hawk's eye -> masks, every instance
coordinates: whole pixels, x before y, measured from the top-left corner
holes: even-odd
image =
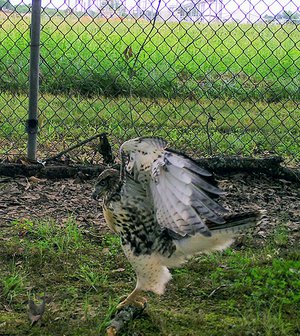
[[[105,186],[106,185],[106,181],[105,180],[101,180],[98,184],[101,186]]]

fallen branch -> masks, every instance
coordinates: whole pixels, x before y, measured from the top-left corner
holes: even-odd
[[[300,170],[284,167],[279,164],[284,161],[281,157],[259,158],[223,157],[213,157],[211,158],[202,158],[196,161],[203,167],[219,175],[225,175],[237,173],[262,173],[273,178],[283,179],[294,182],[300,183]],[[0,165],[0,175],[13,177],[18,176],[34,176],[42,178],[56,179],[65,178],[72,178],[80,176],[84,179],[90,179],[99,175],[108,166],[104,165],[85,166],[87,165],[53,165],[51,164],[44,166],[40,164],[30,164],[26,165],[22,164],[12,164],[4,163]],[[119,165],[116,164],[112,167],[119,169]]]
[[[65,154],[73,150],[82,146],[91,141],[95,139],[100,138],[100,142],[99,146],[97,146],[98,151],[102,154],[104,161],[104,163],[108,164],[113,163],[114,159],[110,145],[107,138],[106,133],[100,133],[82,141],[64,150],[53,156],[46,159],[45,162],[48,162],[56,160]]]
[[[113,336],[117,335],[119,331],[125,327],[128,323],[130,321],[142,315],[146,307],[146,303],[143,307],[130,306],[126,306],[117,312],[116,314],[110,322],[110,323],[107,329],[107,336]]]

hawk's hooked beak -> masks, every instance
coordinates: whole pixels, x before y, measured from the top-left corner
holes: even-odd
[[[126,165],[128,164],[129,160],[129,156],[130,155],[126,154],[122,149],[120,154],[121,158],[121,180],[123,180],[125,175]]]
[[[98,200],[99,198],[99,194],[95,189],[92,194],[92,198],[95,200]]]
[[[127,163],[129,158],[129,157],[128,153],[127,155],[122,149],[120,154],[121,158],[121,162],[123,168]]]

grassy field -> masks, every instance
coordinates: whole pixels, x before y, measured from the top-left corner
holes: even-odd
[[[103,335],[108,321],[118,302],[118,297],[131,290],[134,283],[134,276],[130,266],[120,251],[119,240],[109,234],[95,235],[92,231],[80,230],[71,218],[64,226],[50,221],[34,222],[26,220],[13,222],[9,225],[1,228],[0,235],[0,292],[0,335],[52,335],[80,336]],[[151,295],[147,314],[130,325],[129,330],[122,335],[158,336],[197,336],[294,336],[299,335],[299,273],[300,269],[299,250],[288,247],[287,232],[280,227],[262,248],[253,248],[251,238],[246,239],[246,247],[240,251],[229,250],[195,258],[184,268],[173,271],[173,280],[163,298]],[[45,294],[47,298],[46,311],[41,321],[31,327],[27,315],[27,301],[31,299],[38,302]]]
[[[147,21],[114,20],[106,21],[98,19],[68,17],[64,20],[58,17],[42,17],[40,80],[41,98],[39,102],[40,119],[39,157],[45,157],[69,146],[75,142],[104,131],[111,135],[115,151],[122,140],[139,135],[160,135],[169,140],[172,145],[195,155],[220,154],[263,155],[277,154],[282,155],[294,163],[299,161],[299,151],[300,47],[299,26],[292,25],[240,24],[221,24],[158,23],[136,60],[137,55],[151,27]],[[26,138],[24,127],[28,105],[29,29],[29,17],[15,15],[8,18],[0,15],[1,30],[0,41],[0,154],[17,154],[26,152]],[[127,60],[123,53],[127,46],[132,46],[133,56]]]
[[[108,22],[98,19],[92,20],[85,17],[79,20],[71,17],[44,19],[41,34],[41,57],[40,82],[42,92],[57,93],[116,95],[136,95],[144,97],[163,97],[168,98],[187,97],[193,99],[207,96],[213,98],[228,97],[241,100],[251,99],[275,102],[285,99],[299,100],[300,96],[300,38],[299,25],[274,25],[258,24],[252,25],[231,23],[223,25],[215,23],[208,24],[172,23],[158,23],[145,45],[137,60],[135,59],[151,27],[149,22],[120,21],[112,20]],[[29,55],[29,18],[15,16],[8,20],[2,16],[0,42],[2,46],[0,50],[0,89],[17,92],[27,90]],[[132,46],[133,56],[127,60],[122,54],[127,46]]]
[[[272,103],[226,100],[216,99],[212,102],[206,98],[202,98],[197,104],[191,100],[174,99],[170,100],[163,99],[133,98],[130,101],[123,97],[113,99],[104,97],[83,100],[82,97],[73,97],[41,95],[39,105],[40,115],[39,119],[40,129],[38,140],[39,144],[39,157],[45,157],[82,140],[101,132],[108,132],[116,153],[120,143],[125,139],[139,135],[158,135],[168,139],[175,148],[185,150],[195,156],[206,155],[210,153],[217,154],[266,155],[279,154],[290,160],[296,162],[300,160],[300,145],[298,140],[300,132],[300,120],[299,105],[290,101]],[[26,96],[3,93],[0,96],[0,125],[0,141],[2,145],[0,150],[3,154],[10,149],[25,150],[26,142],[26,135],[24,125],[26,118],[28,100]],[[92,148],[85,147],[85,156],[91,157]],[[135,127],[132,126],[133,119]]]

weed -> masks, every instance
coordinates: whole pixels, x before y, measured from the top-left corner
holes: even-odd
[[[3,289],[2,289],[5,300],[10,304],[12,303],[14,299],[24,292],[25,286],[25,276],[21,273],[17,271],[15,267],[13,267],[12,273],[9,275],[1,279],[1,282]]]
[[[90,288],[92,288],[96,291],[98,291],[97,287],[103,287],[103,285],[107,284],[107,276],[106,274],[102,274],[98,271],[100,270],[95,271],[88,265],[81,265],[79,270],[76,274],[76,276],[80,279]]]
[[[241,335],[245,334],[246,335],[254,335],[275,336],[273,335],[288,336],[293,335],[293,329],[294,329],[292,324],[285,320],[280,309],[278,310],[274,307],[272,300],[270,303],[270,308],[262,312],[256,311],[250,313],[251,318],[249,318],[249,314],[246,316],[242,316],[241,331]],[[251,334],[243,332],[245,330],[252,330]]]
[[[289,240],[289,236],[288,231],[286,227],[281,227],[277,229],[274,234],[274,241],[276,245],[281,246],[286,246]]]
[[[107,235],[104,239],[103,245],[107,248],[108,248],[108,251],[111,255],[115,255],[119,254],[121,247],[120,243],[120,239],[118,236],[114,235]]]
[[[99,324],[97,328],[97,332],[101,335],[105,333],[104,332],[108,326],[112,316],[113,316],[113,313],[115,313],[116,309],[117,306],[119,302],[118,302],[110,297],[109,296],[108,304],[108,308],[106,313],[103,318],[101,323]]]
[[[20,227],[25,233],[28,238],[27,240],[24,240],[24,244],[30,249],[38,249],[41,255],[44,255],[45,253],[50,251],[58,254],[66,253],[77,249],[81,247],[82,241],[82,235],[75,221],[70,217],[66,223],[58,229],[57,225],[54,221],[50,220],[37,223],[30,222],[29,220],[19,222],[14,220],[14,224],[18,230]]]

